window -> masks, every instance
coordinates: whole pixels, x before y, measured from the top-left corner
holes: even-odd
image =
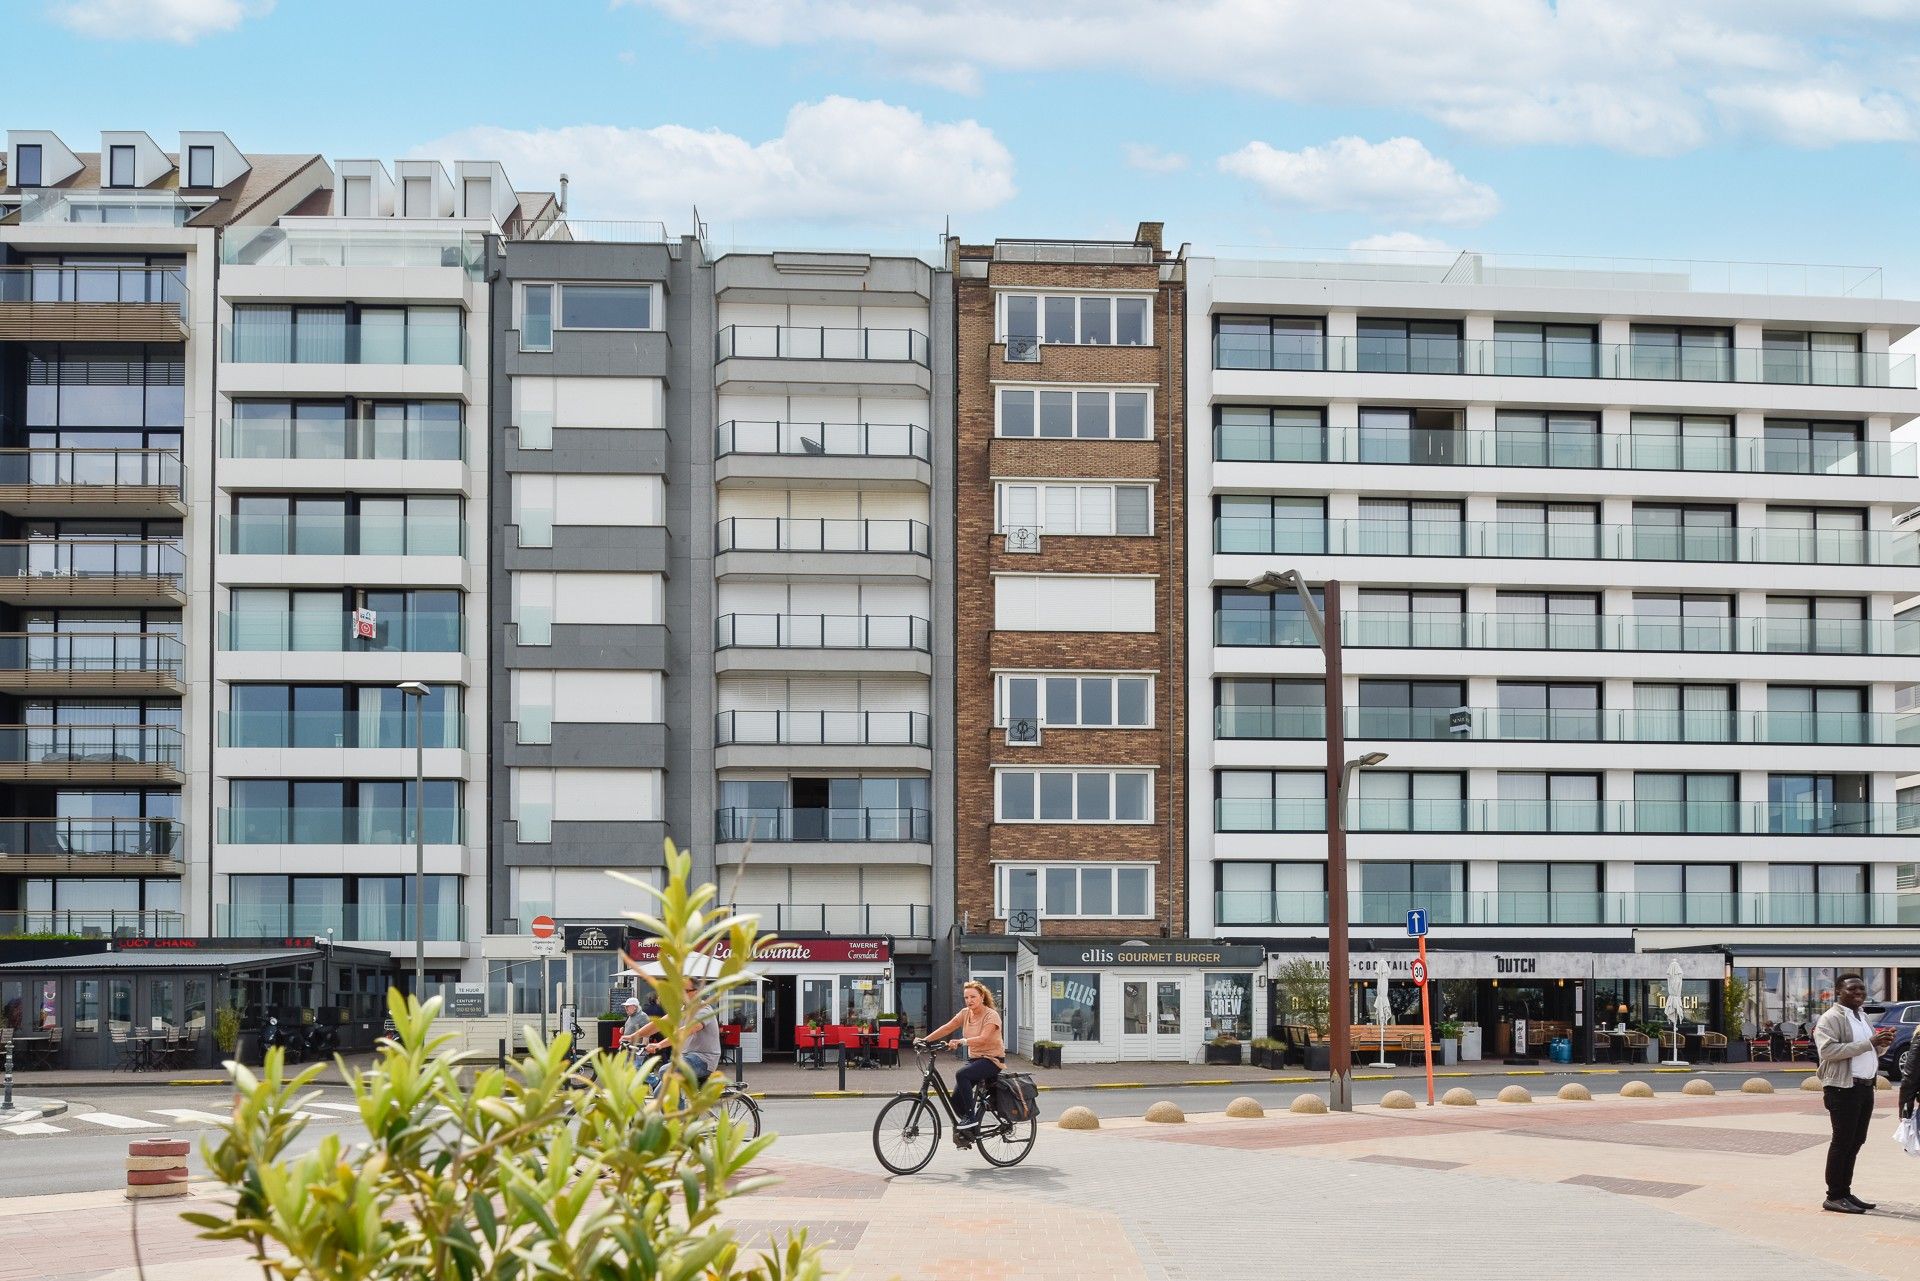
[[[1503,681],[1498,684],[1497,738],[1512,740],[1598,741],[1600,737],[1601,686],[1597,683],[1558,683],[1523,681]]]
[[[1496,321],[1493,372],[1501,375],[1567,377],[1594,377],[1596,372],[1597,329],[1589,325]]]
[[[1759,533],[1756,560],[1804,564],[1864,564],[1867,558],[1866,511],[1856,508],[1825,508],[1769,506],[1766,510],[1766,529]]]
[[[1770,742],[1794,743],[1864,744],[1870,742],[1866,690],[1859,687],[1770,685],[1767,690],[1767,709],[1763,739]]]
[[[1732,332],[1731,328],[1633,325],[1630,332],[1631,374],[1637,379],[1728,381],[1732,375]]]
[[[1357,724],[1349,731],[1358,738],[1439,740],[1449,737],[1448,723],[1450,711],[1466,704],[1466,684],[1460,681],[1433,681],[1364,679],[1359,682],[1359,704]]]
[[[1215,643],[1227,646],[1317,646],[1298,594],[1293,592],[1262,593],[1236,587],[1216,587],[1215,592]],[[1321,589],[1313,588],[1311,594],[1317,608],[1325,605]]]
[[[998,773],[999,822],[1151,823],[1151,774],[1147,771],[1046,769],[1037,771],[1003,770]]]
[[[653,291],[651,286],[564,284],[560,286],[561,302],[561,327],[568,329],[645,330],[652,328],[651,320]]]
[[[1734,598],[1730,596],[1698,594],[1636,593],[1633,599],[1632,635],[1634,648],[1644,651],[1686,652],[1726,652],[1733,649]]]
[[[1465,462],[1464,414],[1460,410],[1427,408],[1411,409],[1361,407],[1359,411],[1358,460],[1367,463],[1401,463],[1441,465]],[[1352,457],[1343,451],[1343,460]]]
[[[358,176],[349,176],[344,179],[342,206],[344,216],[360,218],[375,216],[372,205],[372,183],[370,177]]]
[[[1325,863],[1296,863],[1215,861],[1216,923],[1224,925],[1325,924]]]
[[[1254,770],[1219,770],[1215,776],[1216,832],[1244,832],[1323,831],[1326,817],[1325,772],[1321,770],[1258,771]]]
[[[1152,699],[1153,680],[1152,676],[1053,674],[1003,674],[999,679],[999,713],[995,724],[1005,725],[1015,720],[1038,718],[1042,725],[1054,728],[1150,728],[1153,720]]]
[[[1215,369],[1319,370],[1324,368],[1324,320],[1317,317],[1271,316],[1219,316],[1215,323]]]
[[[1323,737],[1325,727],[1324,690],[1321,682],[1309,680],[1228,677],[1216,679],[1215,737],[1226,739],[1291,739]]]
[[[1782,419],[1767,419],[1764,424],[1762,468],[1769,472],[1808,474],[1859,474],[1863,471],[1861,458],[1864,433],[1861,423]]]
[[[1761,381],[1774,383],[1859,386],[1862,381],[1862,338],[1858,333],[1764,330],[1762,339]]]
[[[1139,485],[1004,483],[997,485],[1000,531],[1022,526],[1038,529],[1044,535],[1114,535],[1143,536],[1151,534],[1151,486]]]
[[[1152,342],[1148,298],[1140,296],[1110,296],[1022,295],[1002,295],[1001,340],[1039,337],[1044,344],[1144,346]]]
[[[187,180],[186,185],[191,188],[209,188],[214,186],[214,148],[210,146],[189,146],[188,151]]]
[[[1360,888],[1353,915],[1356,922],[1371,923],[1404,922],[1407,910],[1424,907],[1433,923],[1457,923],[1465,920],[1466,865],[1455,862],[1386,862],[1367,860],[1359,862]]]
[[[1731,561],[1734,557],[1735,508],[1728,506],[1694,506],[1636,503],[1633,509],[1633,554],[1635,559],[1678,561]]]
[[[135,148],[130,145],[114,145],[109,148],[107,186],[117,188],[130,188],[136,185],[135,176]]]
[[[22,144],[16,147],[14,185],[24,188],[43,186],[43,147],[39,144]]]
[[[1634,774],[1634,830],[1643,833],[1690,833],[1729,834],[1737,831],[1737,775],[1716,773],[1663,773],[1641,772]]]
[[[415,712],[406,695],[391,686],[252,684],[228,685],[229,708],[223,715],[220,736],[221,746],[289,748],[413,748]],[[427,748],[461,746],[461,691],[459,686],[430,685],[420,712]]]
[[[1051,1039],[1059,1043],[1100,1041],[1100,991],[1102,976],[1097,972],[1053,972],[1051,976],[1051,997],[1050,1016],[1052,1027]]]
[[[1504,648],[1595,650],[1600,647],[1601,597],[1596,593],[1517,591],[1498,592],[1491,624],[1495,645]]]
[[[1498,776],[1498,810],[1500,830],[1511,832],[1598,832],[1602,830],[1600,798],[1603,790],[1599,774],[1502,771]]]
[[[1775,864],[1768,866],[1768,891],[1764,920],[1767,925],[1864,925],[1868,923],[1867,868],[1857,864]]]
[[[1363,588],[1358,592],[1356,608],[1347,613],[1345,644],[1361,647],[1426,647],[1459,648],[1465,641],[1464,593],[1458,591]]]
[[[1802,597],[1769,595],[1764,621],[1763,646],[1768,653],[1865,653],[1867,601],[1859,597]]]
[[[1500,862],[1497,866],[1498,901],[1496,908],[1499,923],[1564,924],[1596,924],[1601,922],[1601,868],[1593,863]]]
[[[1681,742],[1734,742],[1734,688],[1728,685],[1698,684],[1657,684],[1637,683],[1634,687],[1634,709],[1628,737],[1636,741]]]
[[[1497,465],[1521,467],[1598,467],[1602,465],[1600,449],[1601,439],[1599,418],[1595,414],[1553,411],[1499,410],[1495,419],[1495,460]]]
[[[1357,327],[1358,370],[1365,372],[1428,373],[1453,374],[1462,371],[1461,325],[1456,321],[1404,320],[1360,317]]]
[[[1768,776],[1767,832],[1776,834],[1865,835],[1873,830],[1872,812],[1867,803],[1868,776],[1861,774],[1772,774]]]
[[[998,397],[997,435],[1016,438],[1145,440],[1151,437],[1148,393],[1144,391],[1061,390],[1001,388]]]
[[[1364,555],[1460,556],[1464,554],[1465,506],[1461,501],[1361,498],[1356,547],[1347,550]]]
[[[1001,865],[996,884],[996,918],[1005,918],[1011,910],[1033,910],[1037,902],[1042,918],[1146,918],[1152,915],[1153,867],[1109,864],[1084,865],[1043,864],[1030,866]]]
[[[1214,456],[1217,461],[1296,462],[1324,462],[1328,457],[1324,410],[1316,407],[1272,407],[1218,406],[1215,412]]]
[[[1262,554],[1281,552],[1324,553],[1327,533],[1323,498],[1233,494],[1216,496],[1216,550],[1223,553]]]
[[[463,215],[469,218],[490,217],[492,212],[491,187],[491,179],[467,177],[463,182]]]
[[[1398,832],[1457,832],[1466,830],[1466,775],[1460,772],[1365,769],[1356,772],[1356,798],[1351,803],[1348,820],[1355,831]]]
[[[1592,559],[1600,554],[1600,507],[1595,504],[1500,501],[1497,506],[1495,532],[1491,554],[1503,556]]]
[[[228,902],[219,906],[228,930],[243,936],[332,934],[338,942],[412,939],[414,919],[414,878],[410,876],[234,875],[228,878]],[[427,941],[460,940],[461,876],[431,873],[425,877],[424,917]]]
[[[402,180],[402,196],[403,202],[402,217],[428,217],[433,215],[431,196],[432,190],[431,180],[425,177],[407,177]]]
[[[1671,924],[1731,924],[1735,919],[1734,868],[1725,864],[1670,864],[1636,864],[1633,919],[1644,925]]]
[[[414,780],[361,781],[337,779],[235,779],[229,781],[229,807],[221,816],[220,842],[232,844],[407,844],[413,841]],[[457,779],[426,779],[424,797],[425,838],[428,844],[458,844],[461,830],[461,782]]]
[[[309,555],[461,555],[463,547],[463,500],[456,496],[422,495],[293,495],[235,494],[221,549],[236,554]]]
[[[1727,471],[1733,467],[1733,425],[1731,419],[1723,416],[1636,414],[1631,417],[1628,440],[1628,466],[1633,469],[1704,471]]]
[[[551,351],[554,319],[553,308],[554,285],[546,284],[526,284],[521,286],[520,344],[522,351]]]
[[[996,629],[1008,631],[1115,632],[1150,632],[1155,630],[1155,580],[1143,577],[1050,574],[1038,575],[994,574]]]

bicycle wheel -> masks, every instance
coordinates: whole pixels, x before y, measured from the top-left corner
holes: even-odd
[[[937,1150],[941,1134],[938,1112],[930,1102],[918,1095],[904,1094],[896,1096],[883,1107],[874,1124],[873,1145],[876,1157],[885,1168],[895,1175],[911,1175],[925,1168]]]
[[[1037,1134],[1036,1121],[1032,1118],[1022,1121],[1007,1121],[996,1112],[988,1113],[994,1128],[983,1124],[976,1142],[980,1155],[995,1167],[1008,1167],[1016,1165],[1028,1155],[1034,1146]]]
[[[759,1138],[762,1121],[759,1107],[753,1099],[743,1092],[730,1089],[721,1099],[719,1107],[737,1129],[745,1131],[749,1139]]]

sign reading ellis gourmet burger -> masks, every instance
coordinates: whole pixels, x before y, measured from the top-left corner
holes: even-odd
[[[886,939],[796,939],[778,938],[759,944],[754,958],[757,963],[860,963],[883,964],[891,961],[891,942]],[[658,958],[658,943],[650,939],[629,943],[628,953],[636,962],[649,962]],[[730,944],[723,941],[715,949],[715,959],[727,959],[731,954]]]

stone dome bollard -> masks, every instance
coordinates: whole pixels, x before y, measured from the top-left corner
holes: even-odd
[[[1443,1105],[1450,1106],[1477,1106],[1477,1100],[1472,1091],[1464,1087],[1455,1087],[1446,1091],[1440,1100]]]
[[[1301,1094],[1294,1099],[1288,1108],[1290,1112],[1296,1114],[1324,1114],[1328,1112],[1326,1101],[1316,1095],[1310,1094]]]
[[[1242,1096],[1231,1100],[1225,1110],[1227,1116],[1235,1118],[1259,1118],[1264,1116],[1264,1109],[1258,1101],[1250,1097]]]
[[[1743,1093],[1756,1094],[1769,1094],[1775,1092],[1773,1084],[1764,1078],[1760,1077],[1752,1077],[1743,1082],[1740,1088]]]
[[[1711,1096],[1716,1094],[1715,1086],[1705,1079],[1695,1078],[1687,1081],[1682,1088],[1682,1093],[1691,1096]]]
[[[1183,1123],[1185,1119],[1182,1109],[1170,1101],[1162,1100],[1151,1105],[1143,1115],[1146,1122],[1159,1124]]]
[[[1533,1099],[1529,1091],[1520,1085],[1508,1085],[1501,1090],[1497,1097],[1499,1102],[1511,1104],[1520,1104],[1531,1103]]]
[[[1798,1087],[1801,1091],[1818,1092],[1824,1088],[1816,1075],[1809,1075],[1802,1080]]]
[[[1875,1076],[1875,1087],[1876,1091],[1887,1091],[1893,1088],[1892,1084],[1887,1076],[1883,1074]]]
[[[1623,1086],[1620,1091],[1620,1096],[1624,1098],[1649,1099],[1655,1097],[1655,1092],[1649,1083],[1642,1081],[1632,1081]]]
[[[1412,1109],[1416,1107],[1415,1100],[1407,1091],[1395,1090],[1387,1093],[1382,1099],[1380,1104],[1381,1108],[1399,1110]]]
[[[1570,1082],[1560,1087],[1557,1093],[1559,1099],[1565,1101],[1591,1101],[1591,1093],[1586,1085],[1575,1082]]]
[[[1058,1128],[1065,1130],[1094,1130],[1099,1128],[1098,1116],[1089,1108],[1082,1106],[1072,1106],[1063,1111],[1057,1122]]]
[[[191,1145],[185,1140],[148,1140],[130,1142],[126,1162],[126,1199],[162,1198],[188,1195],[188,1153]]]

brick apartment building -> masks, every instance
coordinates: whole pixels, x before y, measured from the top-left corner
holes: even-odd
[[[1135,940],[1166,961],[1185,926],[1183,597],[1185,464],[1183,255],[1162,248],[1160,223],[1142,223],[1133,242],[997,241],[991,245],[949,244],[957,307],[956,594],[956,978],[980,978],[1001,996],[1009,1035],[1023,1049],[1037,1038],[1079,1042],[1069,1057],[1186,1057],[1202,1023],[1198,972],[1174,963],[1148,974],[1116,945]],[[1077,965],[1090,948],[1099,964]]]

